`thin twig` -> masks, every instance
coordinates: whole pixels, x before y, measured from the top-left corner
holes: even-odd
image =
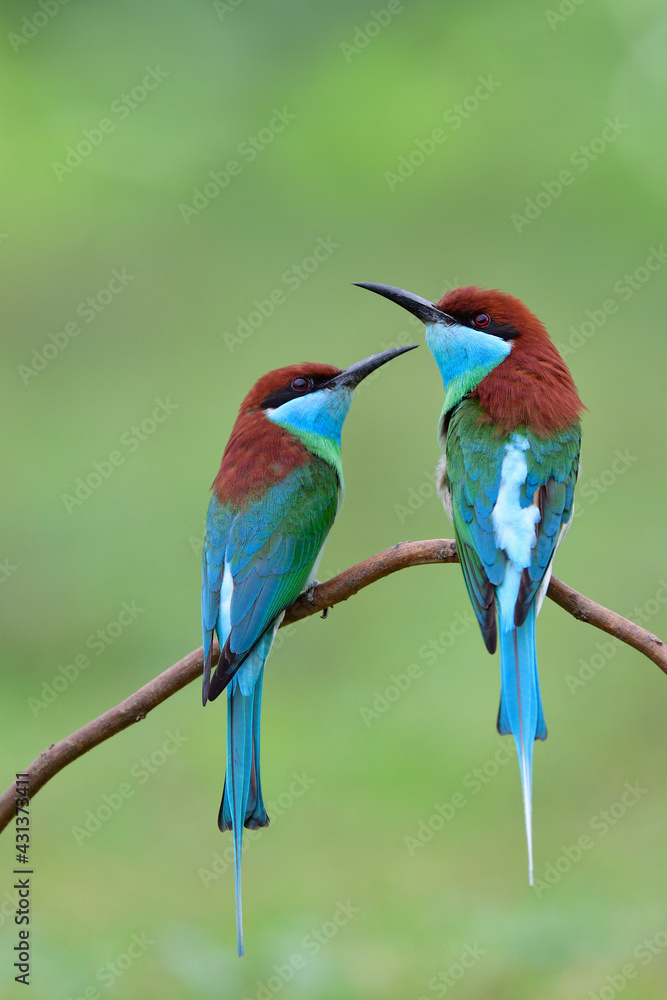
[[[65,766],[110,737],[142,719],[155,707],[199,676],[203,665],[202,647],[193,651],[117,705],[69,736],[45,750],[27,769],[31,798]],[[287,625],[322,611],[350,598],[363,588],[392,573],[411,566],[457,562],[458,556],[455,542],[447,539],[402,542],[361,562],[328,581],[317,586],[311,594],[301,596],[287,612],[282,624]],[[647,656],[667,674],[667,649],[660,639],[643,628],[583,596],[559,580],[552,578],[547,595],[572,616],[617,638]],[[0,798],[0,831],[6,827],[15,813],[16,784],[12,784]],[[218,654],[217,644],[214,649],[214,663]]]

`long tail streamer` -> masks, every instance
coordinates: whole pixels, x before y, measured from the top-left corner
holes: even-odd
[[[540,695],[535,642],[535,608],[533,604],[523,625],[500,633],[501,680],[501,699],[497,727],[501,735],[513,735],[518,750],[523,796],[529,867],[529,884],[533,885],[532,804],[532,778],[533,744],[536,739],[545,740],[547,735]]]
[[[223,831],[231,829],[233,834],[235,877],[237,941],[239,957],[244,954],[242,908],[242,874],[243,827],[254,829],[270,824],[262,798],[260,774],[260,715],[264,664],[274,637],[272,633],[260,641],[228,686],[228,721],[226,777],[218,820],[219,828]]]

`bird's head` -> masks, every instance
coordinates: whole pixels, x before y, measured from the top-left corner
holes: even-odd
[[[517,298],[501,291],[470,286],[453,289],[435,303],[397,287],[370,283],[357,283],[361,287],[375,292],[402,306],[424,323],[427,343],[440,369],[445,389],[445,412],[450,411],[465,395],[479,397],[484,413],[506,430],[525,424],[545,433],[568,425],[577,419],[582,406],[568,370],[540,320]]]
[[[259,412],[274,423],[298,434],[318,434],[339,442],[343,422],[350,406],[354,389],[366,377],[385,363],[417,346],[413,345],[388,350],[368,357],[343,370],[331,365],[308,363],[296,364],[271,371],[259,379],[242,403],[241,414]]]

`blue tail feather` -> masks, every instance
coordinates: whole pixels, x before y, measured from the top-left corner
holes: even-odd
[[[251,751],[248,793],[244,816],[244,827],[251,829],[268,826],[269,820],[263,801],[261,785],[260,758],[260,730],[263,669],[256,682],[253,694],[249,697],[244,696],[239,690],[236,694],[236,701],[241,704],[240,699],[246,697],[246,702],[251,702],[250,713],[246,718],[246,725],[249,721],[251,733]],[[218,825],[222,831],[233,830],[233,814],[231,797],[226,793],[230,773],[229,764],[220,808]],[[228,718],[232,708],[230,704],[231,690],[228,697]],[[248,711],[247,704],[244,711]]]
[[[519,757],[523,795],[529,862],[529,883],[533,883],[532,832],[532,776],[533,744],[536,739],[545,740],[547,735],[540,695],[535,642],[535,607],[533,603],[523,624],[500,633],[501,679],[501,697],[497,727],[501,735],[512,734],[515,740]]]
[[[260,718],[264,664],[273,640],[273,631],[264,636],[228,685],[228,721],[226,777],[218,820],[221,831],[232,829],[234,850],[236,907],[238,955],[244,955],[243,937],[241,868],[243,828],[256,829],[269,823],[262,796],[260,770]]]
[[[252,768],[252,748],[251,721],[253,696],[244,696],[235,678],[228,687],[228,730],[227,771],[221,816],[224,824],[225,814],[229,813],[233,836],[234,850],[237,938],[238,952],[239,956],[244,955],[242,913],[241,870],[242,844],[242,836]]]
[[[263,667],[255,684],[253,696],[251,731],[252,735],[252,753],[251,770],[248,801],[245,816],[245,826],[250,829],[255,829],[269,825],[269,821],[263,801],[261,787],[260,760],[260,727],[263,675]]]

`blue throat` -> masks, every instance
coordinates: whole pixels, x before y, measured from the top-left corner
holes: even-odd
[[[512,346],[501,338],[455,323],[450,324],[438,323],[426,325],[425,332],[427,344],[439,368],[443,381],[445,393],[445,401],[443,413],[451,409],[485,377],[508,356]]]
[[[291,400],[272,410],[265,411],[266,417],[297,436],[308,450],[326,460],[336,471],[342,488],[343,476],[341,455],[340,451],[342,426],[351,404],[353,392],[351,388],[340,386],[334,389],[322,389]]]
[[[265,411],[267,418],[297,434],[313,434],[330,439],[340,446],[342,427],[351,404],[353,390],[343,387],[335,389],[323,389],[292,399],[271,411]]]

